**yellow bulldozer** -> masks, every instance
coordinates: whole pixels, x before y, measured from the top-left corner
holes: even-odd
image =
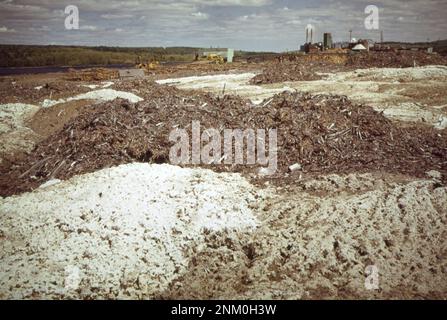
[[[136,68],[142,69],[146,71],[150,71],[154,70],[158,68],[160,64],[159,61],[158,61],[155,60],[148,63],[138,63],[136,64]]]
[[[217,54],[208,54],[206,58],[208,59],[206,60],[213,62],[217,64],[224,64],[225,62],[224,58],[221,56]]]

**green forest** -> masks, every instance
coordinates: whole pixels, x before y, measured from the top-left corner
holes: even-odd
[[[67,46],[38,46],[16,45],[0,45],[0,67],[27,67],[50,66],[73,66],[96,65],[133,64],[143,62],[148,62],[156,60],[161,62],[174,61],[182,62],[193,61],[196,53],[205,50],[214,50],[212,49],[207,49],[184,47],[173,47],[165,48],[159,47],[137,48],[107,47],[89,47]],[[250,53],[237,51],[236,56]]]

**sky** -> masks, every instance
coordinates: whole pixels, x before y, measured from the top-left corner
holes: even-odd
[[[401,41],[412,42],[443,39],[447,38],[447,0],[294,0],[127,0],[71,0],[67,1],[45,0],[38,1],[28,0],[0,0],[0,44],[37,44],[138,47],[161,47],[178,46],[231,48],[245,50],[278,52],[298,49],[305,41],[305,28],[309,23],[315,27],[315,41],[322,41],[324,32],[331,32],[335,41],[349,41],[349,30],[353,30],[353,37],[380,40],[380,31],[383,31],[385,41]],[[65,23],[67,16],[65,7],[74,4],[79,10],[79,30],[66,30]],[[379,30],[366,30],[365,21],[369,14],[365,13],[367,5],[376,5],[379,10]]]

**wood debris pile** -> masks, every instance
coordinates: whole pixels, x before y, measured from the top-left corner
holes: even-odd
[[[103,81],[117,79],[119,76],[117,70],[108,69],[104,68],[91,68],[93,69],[78,70],[70,69],[66,76],[66,80],[75,81],[83,81],[87,82],[92,81]]]
[[[382,171],[420,176],[431,170],[437,170],[447,176],[447,130],[440,131],[424,126],[400,127],[369,107],[355,104],[343,96],[320,95],[316,96],[299,93],[281,93],[257,107],[246,100],[231,96],[220,97],[204,93],[184,91],[141,81],[127,84],[134,87],[142,86],[140,93],[147,97],[145,101],[135,104],[120,100],[94,105],[90,111],[81,114],[67,123],[63,129],[40,143],[30,155],[8,168],[1,168],[0,188],[2,196],[14,194],[32,189],[53,178],[66,179],[72,176],[125,163],[138,162],[169,163],[169,152],[173,143],[169,141],[170,132],[176,128],[183,128],[190,132],[192,121],[199,121],[203,130],[214,128],[221,132],[225,129],[267,129],[274,128],[278,130],[278,176],[287,175],[291,165],[298,163],[302,169],[293,174],[316,174]],[[258,172],[259,166],[237,165],[212,165],[204,164],[200,166],[220,171],[232,171],[250,174]]]
[[[266,84],[277,83],[287,81],[310,81],[324,79],[323,73],[330,73],[344,71],[352,71],[357,69],[374,68],[402,68],[418,66],[435,65],[447,65],[447,58],[436,54],[428,54],[424,52],[414,51],[400,51],[396,52],[370,52],[350,54],[319,54],[296,56],[292,56],[285,60],[268,64],[261,74],[258,75],[251,80],[251,84]]]

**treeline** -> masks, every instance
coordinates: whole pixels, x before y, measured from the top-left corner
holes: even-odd
[[[132,64],[143,62],[149,62],[154,60],[161,61],[191,61],[195,58],[195,53],[202,49],[196,48],[180,47],[160,48],[156,47],[152,48],[132,48],[110,47],[88,47],[66,46],[37,46],[15,45],[0,45],[0,67],[26,67],[49,66],[70,66],[93,65]]]
[[[409,46],[426,48],[428,47],[432,47],[434,51],[442,55],[446,55],[447,57],[447,40],[436,40],[438,41],[428,42],[416,42],[410,43],[391,41],[384,42],[385,45],[388,45],[392,47],[407,47]]]

